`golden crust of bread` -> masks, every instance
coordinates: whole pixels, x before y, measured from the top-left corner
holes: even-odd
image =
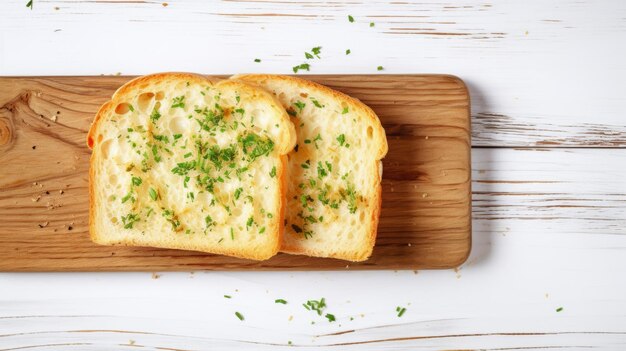
[[[217,82],[209,80],[199,75],[184,73],[160,73],[133,79],[121,87],[113,94],[112,98],[101,107],[95,117],[87,137],[87,144],[93,151],[90,161],[89,190],[90,206],[89,229],[91,238],[93,242],[109,245],[147,246],[193,250],[221,254],[243,258],[259,260],[267,259],[273,256],[279,249],[283,232],[282,224],[284,216],[286,186],[286,172],[287,154],[293,147],[295,143],[295,130],[284,110],[276,98],[267,92],[245,83],[226,80]],[[108,233],[102,227],[102,216],[98,211],[103,210],[98,201],[102,201],[102,196],[96,196],[99,173],[98,163],[102,161],[101,157],[96,149],[102,138],[101,128],[118,105],[134,95],[163,82],[175,82],[178,81],[187,82],[187,86],[191,84],[209,85],[220,91],[230,91],[235,90],[242,96],[252,99],[263,107],[268,109],[268,113],[276,122],[281,124],[281,131],[274,140],[277,160],[275,172],[277,186],[275,194],[263,194],[274,200],[271,207],[262,210],[275,214],[271,220],[267,220],[268,225],[264,230],[264,235],[271,239],[260,247],[253,247],[252,250],[245,247],[223,247],[208,243],[202,243],[201,239],[192,242],[183,240],[173,240],[161,241],[139,235],[119,235],[110,238]]]

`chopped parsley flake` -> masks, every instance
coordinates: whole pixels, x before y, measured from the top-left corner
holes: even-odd
[[[335,139],[339,142],[340,146],[344,146],[345,142],[345,134],[341,134]]]
[[[316,149],[320,148],[319,147],[317,142],[323,140],[319,132],[316,137],[314,139]]]
[[[348,14],[348,19],[351,24],[352,22],[353,24],[354,20],[353,16],[349,15]]]
[[[261,59],[256,58],[255,60],[254,58],[254,62],[259,63],[261,62]]]
[[[142,183],[142,179],[138,177],[134,177],[134,175],[131,179],[133,187],[134,186],[140,186]]]
[[[334,315],[332,314],[327,313],[325,316],[328,320],[329,322],[333,322],[337,320],[336,319]]]
[[[295,66],[292,69],[294,73],[298,73],[299,70],[303,70],[310,71],[310,65],[306,63],[302,63],[302,64]]]
[[[272,169],[269,174],[270,176],[270,177],[274,178],[276,175],[276,167],[274,166],[273,165]]]
[[[343,114],[347,114],[349,111],[348,107],[347,106],[343,108],[342,113]]]
[[[186,96],[182,95],[177,97],[176,97],[172,100],[172,104],[171,108],[184,108],[185,106],[185,101],[184,103],[185,97]]]
[[[240,187],[235,190],[234,196],[236,200],[239,199],[240,196],[243,190],[244,189]]]
[[[348,48],[345,52],[345,55],[349,55],[351,52],[350,48],[349,50]]]
[[[314,105],[319,108],[323,108],[324,106],[325,105],[321,105],[315,98],[312,97],[310,98]]]
[[[123,223],[124,229],[132,229],[134,224],[139,221],[139,219],[138,214],[133,213],[129,213],[129,214],[125,216],[121,216],[121,219]]]
[[[369,26],[372,27],[376,26],[375,25],[375,23],[374,22],[370,22]]]
[[[406,312],[406,308],[398,306],[396,309],[397,315],[397,317],[402,317],[402,315]]]
[[[149,195],[152,200],[156,201],[158,197],[158,194],[156,190],[152,188],[149,188]]]
[[[309,300],[305,303],[302,305],[308,310],[317,312],[317,314],[321,316],[323,311],[327,306],[325,302],[325,298],[321,298],[320,300]]]
[[[355,213],[357,208],[356,205],[356,191],[353,183],[348,183],[347,189],[348,201],[348,208],[351,214]]]
[[[169,138],[167,136],[163,135],[153,135],[153,138],[158,141],[166,143],[169,143]]]
[[[177,216],[175,215],[174,211],[170,210],[164,209],[162,214],[165,219],[171,224],[174,231],[178,231],[181,227],[181,223]]]
[[[556,310],[556,312],[560,312],[563,311],[563,307],[558,307]]]
[[[327,176],[328,174],[326,170],[322,164],[321,162],[318,162],[317,168],[318,178],[322,179],[323,178]]]
[[[229,295],[224,295],[223,294],[224,298],[230,299],[233,297]]]
[[[320,58],[321,48],[322,47],[315,47],[311,49],[312,53],[305,52],[305,58],[308,59],[312,59],[316,57],[319,59]]]
[[[32,11],[33,7],[33,0],[29,0],[26,5],[26,7],[31,9]]]
[[[287,304],[287,301],[283,299],[277,299],[276,298],[275,303],[280,304]]]
[[[121,202],[124,203],[128,201],[130,199],[132,199],[133,203],[135,200],[132,196],[133,195],[132,191],[128,193],[123,197],[122,196]]]
[[[210,215],[207,215],[205,218],[206,229],[208,229],[216,224],[216,221],[215,223]]]
[[[384,67],[383,66],[379,66],[378,65],[377,70],[380,71],[384,70]]]
[[[249,230],[249,228],[253,225],[254,221],[254,218],[251,216],[250,216],[247,221],[246,224],[246,229]]]
[[[173,168],[171,172],[178,175],[187,175],[189,171],[195,168],[196,166],[196,162],[195,160],[193,161],[184,162],[180,163],[177,163],[177,167]]]
[[[315,47],[311,49],[311,50],[313,54],[314,55],[318,58],[320,58],[319,54],[321,53],[321,47]]]
[[[244,316],[239,312],[235,312],[236,317],[241,321],[245,320],[244,319]]]
[[[306,105],[304,105],[306,104],[300,101],[296,101],[294,104],[298,109],[300,113]]]
[[[245,136],[239,136],[238,139],[242,146],[244,154],[250,157],[251,161],[253,161],[257,158],[261,156],[267,156],[273,150],[274,144],[272,140],[267,138],[263,138],[254,133],[250,133]]]
[[[260,227],[259,234],[263,234],[265,232],[266,228],[264,227],[262,227],[261,229]]]

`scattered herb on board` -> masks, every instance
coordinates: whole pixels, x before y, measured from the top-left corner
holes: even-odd
[[[26,5],[26,7],[31,9],[32,11],[33,7],[33,0],[29,0]]]
[[[224,298],[230,299],[233,297],[229,295],[224,295]]]
[[[325,316],[328,320],[329,322],[333,322],[337,320],[336,319],[334,315],[332,314],[327,313]]]
[[[348,48],[345,52],[345,55],[349,55],[351,52],[350,48],[349,50]]]
[[[377,70],[380,71],[384,70],[384,67],[383,66],[379,66],[378,65]]]
[[[352,22],[353,24],[354,20],[353,16],[349,15],[348,14],[348,19],[351,24]]]
[[[560,312],[563,311],[563,307],[558,307],[556,310],[556,312]]]
[[[254,58],[254,62],[259,63],[261,62],[261,59],[256,58],[255,60]]]
[[[376,26],[375,25],[375,23],[374,22],[370,22],[369,26],[372,27]]]
[[[397,315],[397,317],[402,317],[402,315],[406,312],[406,308],[398,306],[396,309]]]
[[[280,304],[287,304],[287,301],[283,299],[277,299],[276,298],[275,303]]]
[[[244,316],[239,312],[235,312],[236,317],[241,321],[245,320],[244,319]]]

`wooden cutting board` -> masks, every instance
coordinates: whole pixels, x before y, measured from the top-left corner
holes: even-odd
[[[443,75],[326,75],[306,77],[360,99],[378,114],[387,133],[389,152],[384,160],[382,212],[374,254],[368,261],[358,264],[335,260],[280,254],[267,261],[258,262],[187,251],[132,247],[110,247],[93,244],[88,235],[88,173],[90,152],[85,143],[86,134],[95,113],[117,88],[132,78],[119,76],[65,77],[30,77],[0,78],[0,271],[135,271],[242,270],[251,269],[274,270],[320,270],[452,268],[463,263],[469,254],[471,243],[471,189],[469,96],[465,86],[459,78]]]

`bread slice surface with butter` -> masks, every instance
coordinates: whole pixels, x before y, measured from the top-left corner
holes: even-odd
[[[329,257],[352,261],[364,261],[371,255],[375,242],[382,199],[381,195],[382,159],[388,150],[385,132],[376,114],[367,106],[358,100],[319,84],[295,77],[275,75],[249,74],[232,76],[233,80],[259,85],[275,95],[290,115],[296,129],[297,137],[296,147],[289,154],[287,204],[284,239],[281,251],[312,256]]]
[[[286,180],[287,153],[295,146],[295,130],[280,102],[268,92],[245,83],[231,80],[212,81],[198,75],[183,73],[162,73],[136,78],[119,88],[97,113],[87,138],[88,146],[93,150],[90,162],[90,235],[94,242],[107,245],[145,246],[192,250],[258,260],[270,258],[278,251],[282,239]]]

